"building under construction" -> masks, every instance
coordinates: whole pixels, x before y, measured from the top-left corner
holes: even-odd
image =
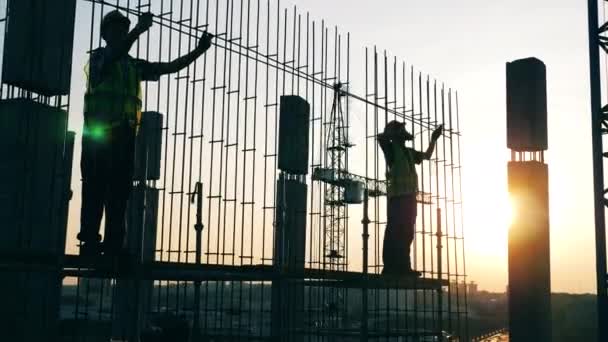
[[[146,340],[160,326],[171,325],[172,341],[179,341],[181,332],[193,341],[369,341],[469,341],[466,286],[448,286],[466,283],[462,202],[458,93],[382,49],[352,45],[355,38],[307,12],[269,0],[55,0],[9,0],[0,17],[4,28],[0,114],[0,137],[5,155],[0,165],[0,218],[2,223],[0,245],[0,320],[14,341],[73,341]],[[133,260],[123,265],[86,261],[78,256],[80,193],[79,163],[80,137],[67,127],[81,129],[87,55],[103,44],[99,30],[102,16],[117,8],[135,22],[141,13],[154,12],[154,26],[135,43],[130,56],[152,61],[169,61],[193,49],[204,30],[216,35],[210,50],[183,71],[143,84],[143,115],[136,142],[135,173],[127,213],[127,244]],[[417,166],[419,185],[416,236],[412,249],[412,267],[422,272],[421,278],[382,276],[382,242],[386,221],[385,163],[375,137],[391,119],[403,121],[414,137],[411,147],[421,150],[429,144],[432,130],[439,124],[446,126],[432,160]]]

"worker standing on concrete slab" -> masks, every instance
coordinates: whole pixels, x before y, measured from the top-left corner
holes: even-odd
[[[81,226],[78,238],[81,242],[80,255],[93,256],[102,254],[119,255],[123,248],[126,229],[125,222],[125,212],[133,181],[134,149],[137,127],[140,123],[142,106],[140,81],[157,81],[161,75],[176,72],[186,67],[210,48],[213,35],[204,32],[196,48],[191,52],[168,63],[153,63],[143,60],[131,58],[128,53],[135,41],[152,26],[153,16],[150,12],[141,15],[136,26],[129,32],[130,20],[119,11],[115,10],[105,14],[101,24],[101,35],[107,45],[91,52],[87,70],[87,89],[84,101],[84,123],[81,160],[82,186]],[[105,208],[105,225],[103,249],[99,229]]]
[[[405,124],[397,121],[391,121],[386,126],[383,133],[377,134],[377,140],[384,154],[387,166],[386,176],[387,180],[387,224],[384,237],[383,248],[383,274],[392,275],[401,275],[420,276],[420,272],[412,270],[410,256],[410,246],[414,239],[417,210],[416,195],[418,191],[418,178],[415,165],[430,159],[435,148],[436,142],[441,135],[443,130],[442,124],[433,131],[429,145],[424,153],[405,146],[405,142],[414,138],[405,128]]]

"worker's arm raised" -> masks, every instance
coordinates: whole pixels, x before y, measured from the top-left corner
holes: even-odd
[[[432,156],[435,148],[436,142],[439,138],[441,135],[443,131],[443,125],[440,125],[433,131],[429,145],[426,150],[423,154],[423,158],[427,160],[429,160]]]
[[[186,67],[204,53],[210,48],[212,39],[214,36],[208,32],[204,32],[197,46],[193,51],[170,62],[166,63],[152,63],[153,67],[160,75],[172,73],[177,72],[182,69]]]

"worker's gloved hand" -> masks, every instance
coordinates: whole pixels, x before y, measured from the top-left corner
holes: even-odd
[[[206,31],[205,31],[200,39],[198,43],[197,48],[199,51],[203,52],[209,49],[212,43],[212,39],[214,38],[214,35]]]
[[[435,141],[440,137],[443,131],[443,124],[442,124],[438,126],[432,133],[431,139]]]
[[[149,12],[140,15],[136,26],[135,29],[141,32],[145,32],[147,30],[152,26],[153,22],[153,14]]]

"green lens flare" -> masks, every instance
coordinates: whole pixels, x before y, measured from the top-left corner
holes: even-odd
[[[85,134],[92,138],[96,140],[101,140],[104,138],[105,134],[104,130],[102,126],[95,125],[88,128],[85,132]]]

